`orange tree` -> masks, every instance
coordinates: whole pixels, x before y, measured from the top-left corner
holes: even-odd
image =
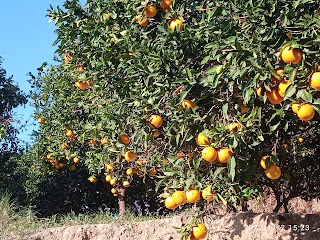
[[[278,203],[276,211],[291,198],[302,194],[311,197],[319,195],[319,179],[318,152],[315,141],[319,135],[317,127],[320,81],[318,69],[319,45],[317,34],[319,27],[317,1],[171,1],[88,1],[84,7],[75,0],[65,2],[64,8],[51,8],[48,14],[56,26],[59,66],[52,67],[35,82],[40,91],[35,95],[37,110],[36,116],[44,119],[39,140],[43,147],[42,154],[51,154],[48,159],[55,168],[74,165],[74,158],[90,170],[92,177],[88,178],[92,183],[102,176],[115,188],[111,190],[119,199],[120,210],[123,214],[125,190],[136,175],[156,182],[156,190],[162,188],[166,207],[173,210],[187,201],[191,203],[199,200],[201,188],[204,201],[220,201],[230,206],[241,204],[266,186],[271,187],[276,194]],[[304,143],[298,144],[299,135],[305,139]]]

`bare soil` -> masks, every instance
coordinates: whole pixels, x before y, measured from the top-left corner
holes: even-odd
[[[246,213],[232,213],[221,215],[213,214],[205,217],[204,222],[208,229],[207,240],[274,240],[276,239],[283,240],[301,239],[306,240],[320,240],[320,214],[283,214],[260,213],[244,212]],[[119,221],[109,224],[81,225],[48,229],[41,231],[27,238],[29,240],[107,240],[105,239],[115,240],[180,240],[181,236],[176,229],[181,227],[190,222],[192,217],[183,215],[170,218],[155,220],[136,222],[123,222]]]

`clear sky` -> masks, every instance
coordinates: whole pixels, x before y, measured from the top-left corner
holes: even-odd
[[[0,10],[0,55],[3,59],[2,67],[7,71],[7,76],[13,75],[14,80],[24,92],[29,92],[30,86],[27,81],[30,77],[26,76],[28,72],[37,73],[37,69],[44,61],[54,65],[53,58],[55,49],[52,45],[56,38],[54,33],[55,27],[54,23],[48,23],[49,18],[45,16],[50,3],[55,7],[58,6],[62,7],[64,0],[30,0],[26,1],[14,0],[8,1],[2,0]],[[19,138],[24,141],[30,142],[30,134],[33,130],[38,128],[38,124],[32,117],[33,110],[28,104],[25,108],[21,107],[15,109],[15,120],[20,119],[22,125],[28,120],[28,126],[26,130],[20,131]],[[86,1],[80,1],[83,3]]]

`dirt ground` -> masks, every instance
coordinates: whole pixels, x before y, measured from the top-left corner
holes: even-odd
[[[255,213],[247,212],[243,213],[218,215],[211,215],[204,218],[204,222],[208,229],[207,240],[272,240],[278,239],[283,240],[301,239],[306,240],[320,240],[320,214],[287,214]],[[181,236],[175,228],[179,228],[190,221],[192,217],[182,216],[177,216],[171,218],[138,222],[122,222],[120,221],[109,224],[83,225],[47,229],[30,236],[27,240],[104,240],[108,239],[113,240],[179,240]]]

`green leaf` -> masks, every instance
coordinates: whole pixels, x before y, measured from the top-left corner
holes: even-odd
[[[227,168],[225,167],[218,167],[212,175],[212,179],[214,182],[215,179],[221,172],[222,171]]]
[[[234,156],[233,156],[229,159],[228,163],[228,167],[229,175],[230,176],[232,181],[234,181],[235,175],[236,162]]]

